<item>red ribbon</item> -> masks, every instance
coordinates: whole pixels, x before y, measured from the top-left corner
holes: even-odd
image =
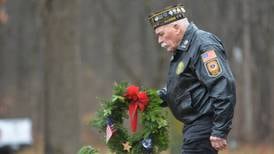
[[[143,112],[145,108],[146,107],[142,104],[138,102],[133,102],[129,104],[129,114],[131,125],[131,130],[132,132],[136,132],[137,128],[138,114],[137,108],[138,109],[139,107],[140,111],[142,111]]]
[[[138,107],[142,113],[143,112],[147,105],[149,100],[147,95],[146,92],[139,92],[139,88],[135,86],[129,86],[127,89],[127,93],[125,95],[127,99],[131,101],[129,105],[129,115],[131,126],[131,130],[133,133],[136,132],[137,128],[138,114],[138,109],[137,111]]]

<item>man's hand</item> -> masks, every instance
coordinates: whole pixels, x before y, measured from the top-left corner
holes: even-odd
[[[214,136],[210,136],[210,140],[212,147],[216,149],[217,150],[222,150],[226,148],[227,146],[227,140],[225,139]]]

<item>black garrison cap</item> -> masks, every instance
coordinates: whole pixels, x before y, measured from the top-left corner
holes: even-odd
[[[186,12],[183,6],[184,5],[179,4],[174,6],[168,7],[160,11],[154,12],[150,15],[149,15],[148,19],[150,23],[154,29],[160,26],[171,23],[172,22],[177,21],[177,20],[185,18],[185,12]]]

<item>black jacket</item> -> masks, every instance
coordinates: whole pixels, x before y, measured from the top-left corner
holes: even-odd
[[[225,51],[221,41],[213,34],[200,30],[192,23],[190,23],[176,52],[171,59],[167,82],[167,86],[160,90],[160,96],[167,104],[176,118],[186,124],[190,124],[196,120],[203,116],[208,116],[213,120],[213,125],[211,135],[225,138],[231,128],[232,120],[236,98],[236,91],[234,83],[234,78],[230,69]]]

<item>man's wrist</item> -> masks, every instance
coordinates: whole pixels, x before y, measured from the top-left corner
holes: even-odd
[[[211,136],[217,137],[225,139],[227,136],[227,134],[225,132],[217,130],[213,130],[211,134]]]
[[[166,93],[167,93],[166,88],[163,88],[157,91],[158,96],[163,100],[161,101],[163,101],[160,106],[163,107],[167,107],[168,106],[167,102]]]

